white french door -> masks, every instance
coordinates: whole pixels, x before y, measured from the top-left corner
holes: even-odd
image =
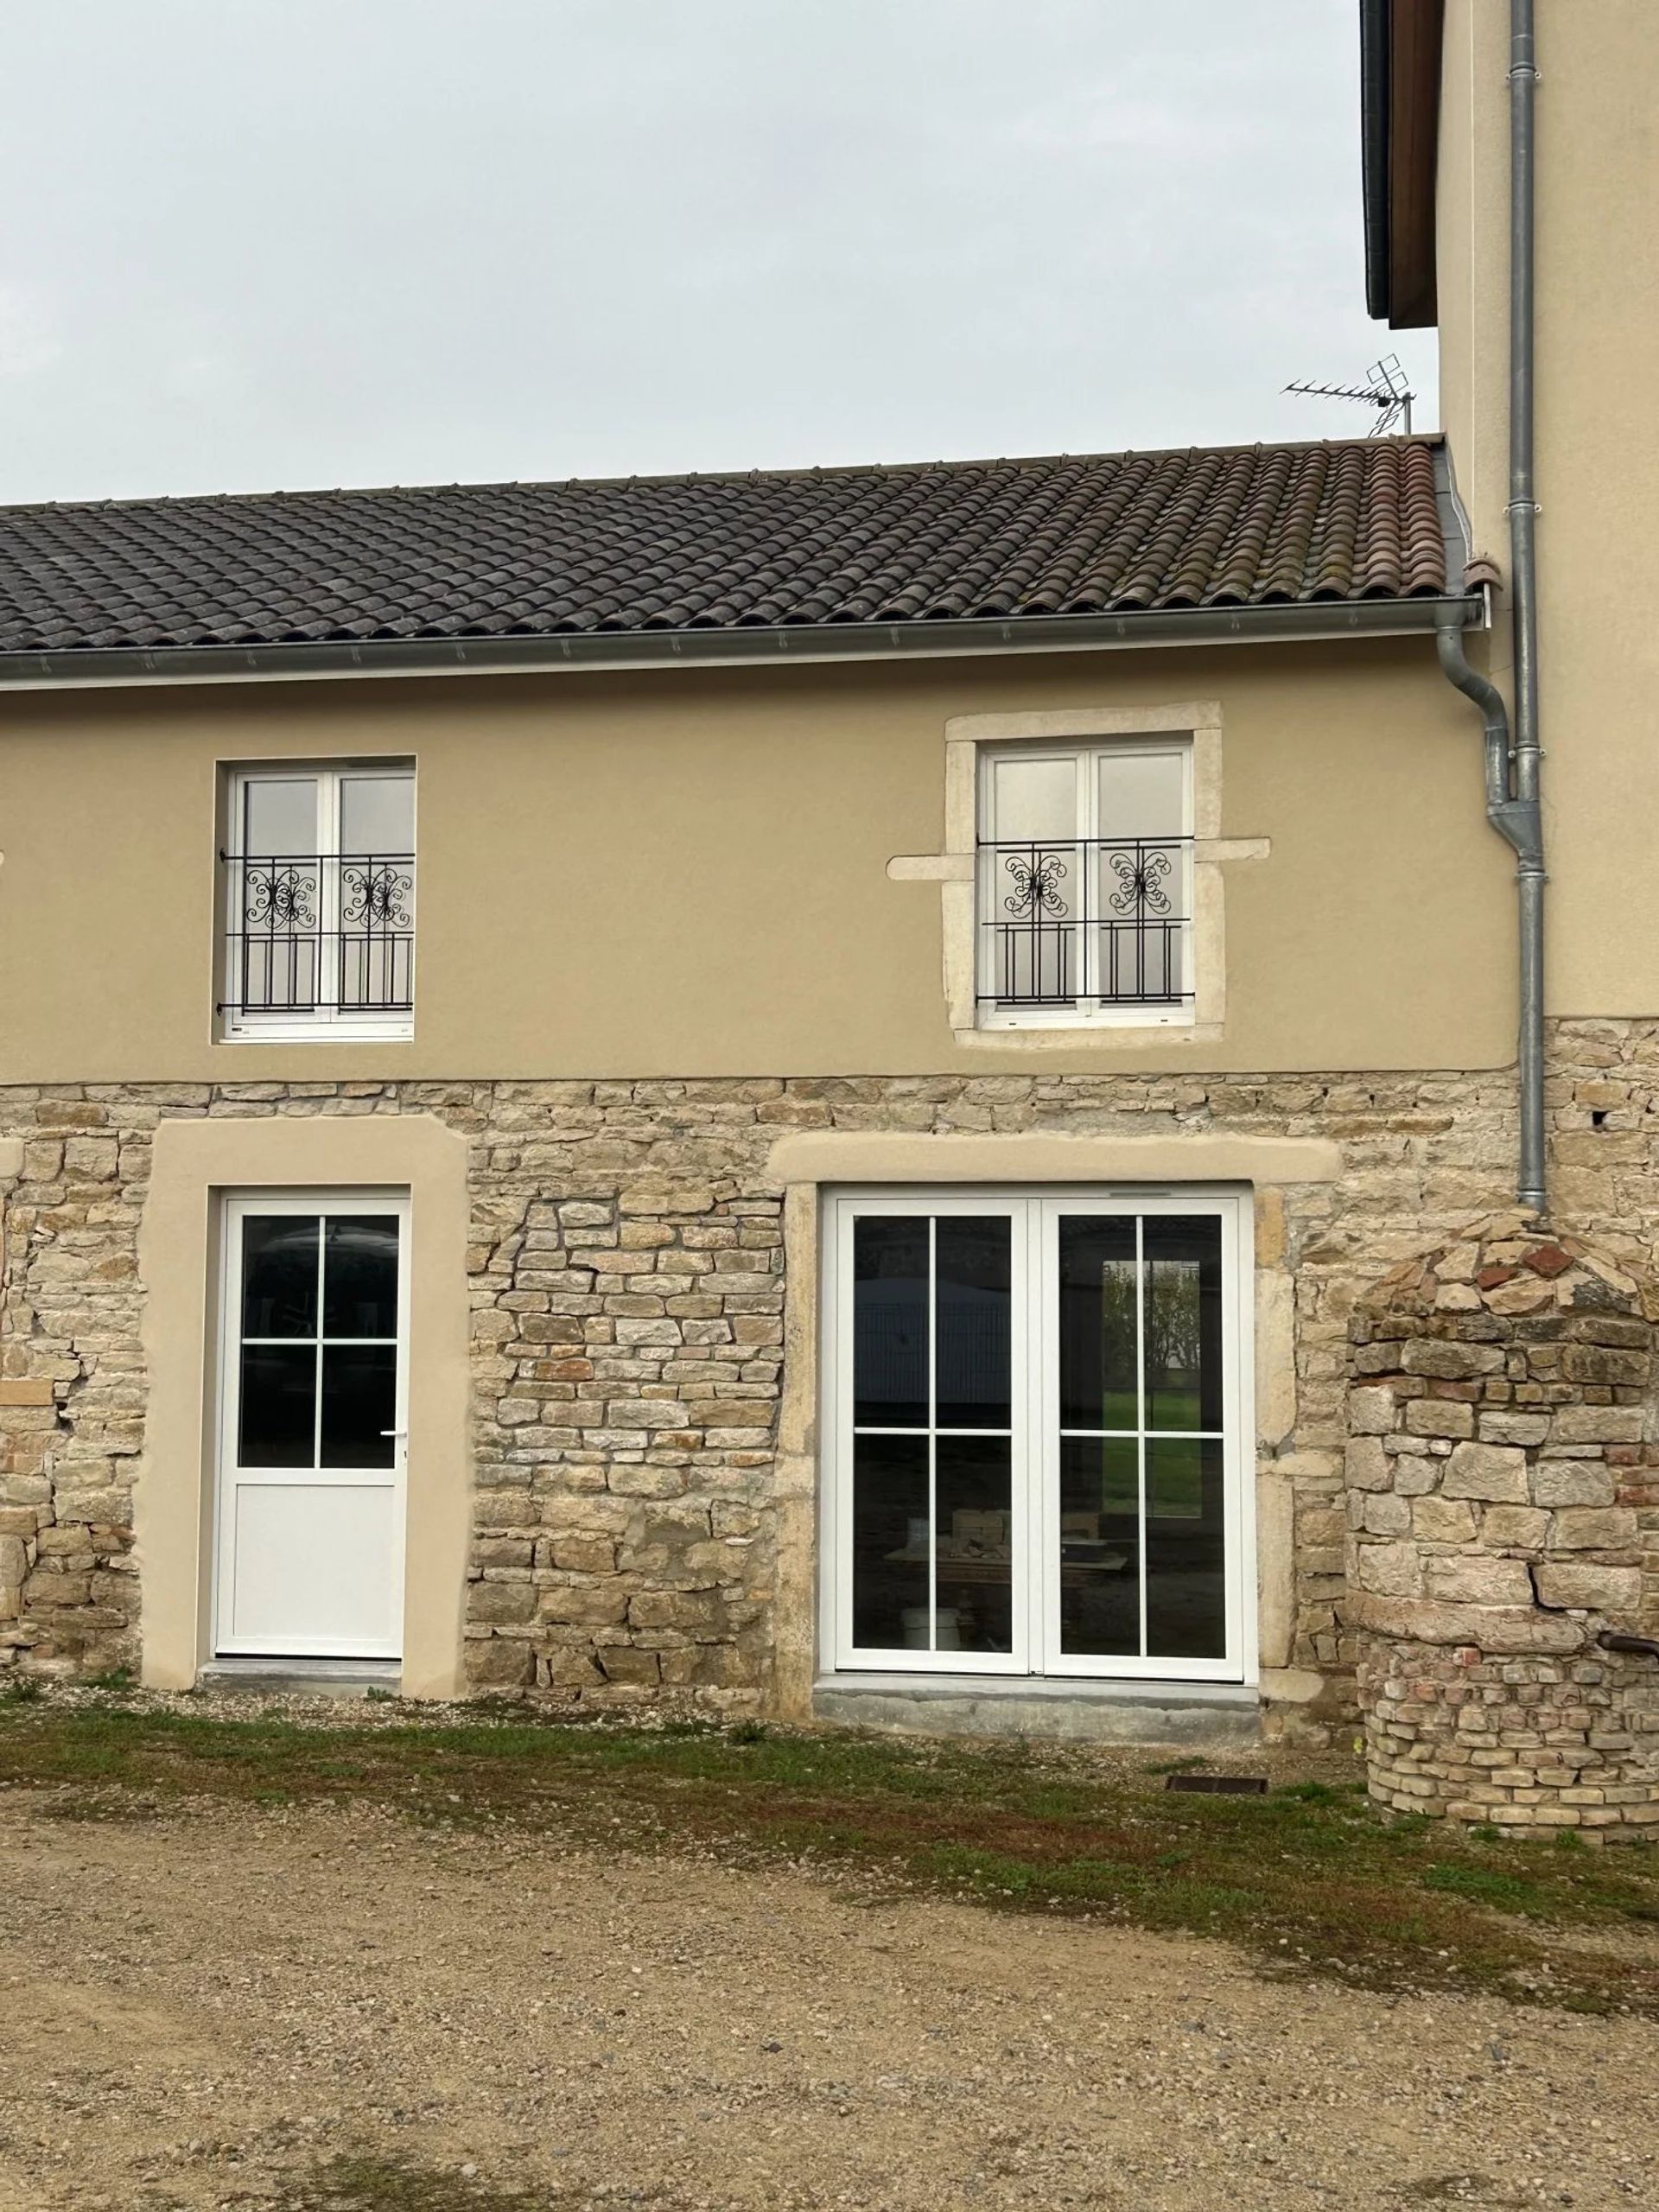
[[[401,1656],[407,1423],[408,1205],[405,1197],[352,1192],[238,1195],[225,1201],[214,1617],[218,1655],[391,1659]]]
[[[846,1669],[1219,1681],[1244,1681],[1254,1665],[1252,1530],[1246,1512],[1249,1237],[1249,1201],[1235,1193],[1132,1196],[915,1192],[835,1197],[826,1223],[824,1641],[833,1666]]]

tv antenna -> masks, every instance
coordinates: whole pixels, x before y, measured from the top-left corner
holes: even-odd
[[[1286,393],[1338,398],[1370,406],[1376,415],[1369,435],[1386,435],[1399,427],[1408,435],[1412,429],[1412,407],[1417,395],[1411,390],[1398,355],[1392,353],[1370,366],[1363,386],[1341,385],[1294,380],[1282,389]]]

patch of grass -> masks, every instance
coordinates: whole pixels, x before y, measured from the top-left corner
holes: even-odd
[[[0,1712],[0,1782],[41,1786],[105,1806],[134,1792],[147,1806],[205,1796],[258,1804],[372,1802],[428,1826],[500,1827],[585,1839],[610,1850],[714,1846],[732,1860],[787,1858],[848,1869],[883,1891],[925,1891],[1004,1910],[1066,1912],[1226,1938],[1283,1970],[1333,1976],[1374,1987],[1468,1988],[1590,2011],[1631,2010],[1659,2018],[1659,1962],[1619,1936],[1659,1919],[1659,1854],[1648,1848],[1563,1853],[1519,1840],[1476,1839],[1426,1820],[1389,1822],[1349,1783],[1294,1784],[1255,1798],[1167,1793],[1160,1783],[1172,1762],[1132,1775],[1020,1744],[976,1745],[842,1733],[819,1735],[755,1724],[644,1727],[560,1721],[509,1705],[448,1718],[308,1724],[277,1715],[232,1720],[181,1706],[95,1707],[46,1702]]]
[[[87,1687],[104,1691],[119,1693],[127,1691],[135,1686],[136,1676],[132,1667],[123,1664],[87,1679]]]
[[[13,1707],[35,1704],[41,1700],[44,1694],[42,1683],[37,1677],[17,1676],[0,1688],[0,1706]]]
[[[541,2191],[501,2190],[454,2172],[418,2168],[397,2161],[346,2156],[319,2167],[286,2202],[283,2212],[553,2212],[569,2199],[563,2191],[554,2196]]]

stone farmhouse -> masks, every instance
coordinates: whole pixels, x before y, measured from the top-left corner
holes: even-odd
[[[1654,1412],[1659,1173],[1659,652],[1642,578],[1656,575],[1659,13],[1648,0],[1365,0],[1363,142],[1372,314],[1440,332],[1445,432],[1332,442],[709,476],[11,507],[0,518],[0,1662],[23,1672],[384,1680],[421,1699],[505,1691],[601,1711],[657,1706],[925,1729],[1207,1743],[1365,1730],[1374,1790],[1392,1806],[1611,1837],[1659,1826],[1659,1452]]]

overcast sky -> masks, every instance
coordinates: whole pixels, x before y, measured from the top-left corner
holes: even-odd
[[[1363,432],[1362,409],[1279,396],[1291,377],[1349,381],[1396,346],[1434,416],[1433,334],[1393,334],[1364,317],[1354,0],[2,0],[7,115],[0,163],[0,500],[599,474],[1089,450]]]

